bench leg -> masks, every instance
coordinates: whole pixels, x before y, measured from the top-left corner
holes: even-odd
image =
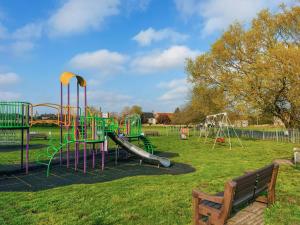
[[[199,220],[200,219],[199,216],[199,202],[200,202],[199,198],[193,197],[193,210],[194,208],[193,213],[193,224],[196,225],[200,225]]]
[[[271,181],[268,186],[268,197],[267,195],[268,200],[268,204],[273,204],[275,201],[275,189],[276,183],[279,167],[279,165],[275,165],[273,171]]]

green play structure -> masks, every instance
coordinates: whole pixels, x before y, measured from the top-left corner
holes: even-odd
[[[93,114],[89,112],[84,112],[79,107],[77,111],[80,114],[75,114],[70,111],[70,108],[66,108],[58,119],[58,123],[61,127],[61,139],[56,139],[50,136],[49,145],[44,151],[42,151],[37,155],[36,160],[37,164],[44,165],[47,167],[47,175],[49,175],[52,162],[59,156],[61,164],[62,162],[62,153],[63,149],[66,149],[66,155],[67,167],[69,167],[70,153],[73,152],[75,159],[75,164],[79,164],[79,144],[88,145],[92,146],[94,155],[95,148],[99,147],[102,152],[107,151],[107,139],[108,134],[121,135],[130,142],[135,141],[142,141],[145,151],[151,154],[154,154],[154,147],[148,138],[143,135],[140,115],[136,114],[126,116],[123,124],[119,124],[115,118],[104,118],[100,115]],[[21,150],[21,168],[23,168],[24,131],[27,131],[26,140],[26,172],[28,172],[29,154],[29,130],[32,125],[32,118],[31,114],[33,110],[33,106],[29,103],[25,102],[0,102],[0,144],[4,145],[13,144],[20,144]],[[101,160],[104,168],[104,154]],[[75,144],[75,150],[70,147]],[[20,135],[16,132],[19,130],[21,131]]]
[[[26,163],[25,167],[26,169],[26,173],[28,173],[29,146],[29,138],[30,118],[29,113],[30,115],[30,103],[25,102],[11,101],[12,102],[5,101],[1,101],[0,104],[0,144],[8,145],[11,144],[16,144],[20,145],[21,151],[21,158],[20,162],[21,168],[22,170],[24,166],[23,164],[24,158],[24,131],[26,131]],[[17,134],[17,131],[20,131],[20,135]]]
[[[29,161],[29,143],[30,135],[29,131],[30,127],[36,124],[53,124],[60,127],[60,131],[58,136],[50,136],[49,144],[47,148],[37,153],[36,160],[37,164],[47,166],[47,175],[50,175],[50,168],[54,161],[58,162],[61,165],[66,162],[66,167],[70,169],[70,161],[74,161],[74,169],[77,170],[81,159],[83,159],[83,173],[86,173],[88,161],[92,152],[92,165],[95,169],[95,159],[99,149],[101,155],[102,171],[104,168],[105,154],[108,154],[108,138],[110,138],[120,147],[132,154],[137,155],[141,158],[156,164],[160,164],[168,167],[171,162],[167,159],[162,158],[153,155],[154,147],[149,140],[143,135],[140,115],[136,114],[125,116],[124,123],[119,124],[115,118],[103,118],[103,114],[98,112],[92,112],[87,104],[87,83],[83,77],[70,72],[63,72],[60,78],[60,104],[44,103],[34,105],[30,103],[13,101],[9,102],[0,102],[0,144],[7,145],[9,143],[20,144],[21,148],[21,170],[23,166],[24,131],[26,131],[26,173],[28,173]],[[57,111],[52,118],[41,119],[34,116],[34,112],[37,107],[45,107]],[[76,95],[76,105],[71,105],[71,98],[70,81],[75,78],[77,82]],[[142,141],[144,149],[132,144],[133,141]],[[83,103],[80,104],[80,90],[83,90]],[[21,131],[21,136],[16,133],[17,129]],[[63,90],[66,89],[66,94]]]
[[[22,102],[7,102],[1,101],[0,104],[0,129],[26,129],[30,127],[29,120],[29,111],[30,103]]]
[[[142,130],[141,118],[140,115],[136,114],[134,114],[126,116],[124,124],[124,133],[129,140],[140,140],[143,142],[144,146],[144,150],[152,154],[154,153],[154,147],[150,141],[147,137],[143,135]]]
[[[40,153],[37,157],[37,163],[47,166],[47,176],[50,172],[50,167],[53,160],[56,156],[62,149],[66,147],[68,153],[70,150],[70,145],[74,143],[84,143],[89,144],[104,143],[106,139],[107,133],[119,134],[122,127],[124,132],[124,137],[128,138],[130,141],[137,140],[141,140],[144,146],[144,150],[152,154],[154,153],[154,147],[149,140],[143,135],[141,125],[141,119],[139,115],[135,114],[126,116],[124,126],[119,127],[118,121],[114,118],[103,118],[97,115],[80,116],[76,121],[76,117],[71,125],[72,129],[67,128],[67,133],[63,136],[63,141],[61,144],[57,144],[58,140],[50,139],[49,146],[44,152]],[[101,149],[105,147],[101,145]],[[75,158],[79,158],[78,154]]]
[[[52,161],[61,150],[65,147],[67,148],[67,155],[69,155],[70,149],[70,145],[74,143],[93,144],[101,143],[105,142],[105,127],[109,125],[105,124],[106,120],[97,115],[90,115],[86,116],[81,116],[78,118],[74,118],[72,125],[66,128],[67,132],[63,138],[63,143],[57,144],[58,140],[50,139],[49,146],[46,150],[37,156],[37,163],[47,166],[47,177],[49,174]],[[75,157],[78,164],[79,154],[78,150]]]

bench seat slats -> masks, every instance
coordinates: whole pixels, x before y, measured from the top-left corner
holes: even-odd
[[[204,200],[203,199],[200,203],[200,205],[204,205],[217,209],[221,209],[222,205],[222,204],[215,203],[210,201]],[[224,192],[220,192],[216,194],[214,195],[216,196],[220,196],[218,197],[224,196]]]
[[[205,200],[204,200],[200,202],[200,205],[204,205],[209,207],[217,209],[221,209],[222,205],[223,204],[220,204],[212,202]]]

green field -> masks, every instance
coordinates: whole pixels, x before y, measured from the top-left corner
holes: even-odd
[[[174,165],[168,169],[142,164],[140,167],[138,159],[122,161],[116,166],[112,163],[107,164],[107,169],[103,172],[89,168],[87,175],[83,175],[81,171],[75,173],[72,169],[68,170],[64,167],[54,166],[50,178],[45,178],[45,169],[41,171],[32,171],[28,177],[19,175],[12,177],[2,176],[0,184],[0,224],[123,224],[191,224],[191,192],[194,187],[210,193],[222,191],[226,181],[242,174],[247,170],[259,168],[271,162],[275,159],[291,159],[293,144],[279,143],[264,141],[243,140],[245,147],[244,149],[233,143],[233,149],[229,150],[228,146],[217,146],[215,150],[211,150],[212,144],[203,144],[203,140],[193,136],[188,140],[180,141],[177,135],[152,137],[151,140],[158,149],[158,154],[170,157]],[[276,187],[277,203],[265,211],[265,224],[300,224],[300,169],[286,165],[281,165]],[[12,164],[18,160],[19,150],[1,151],[0,164]],[[33,163],[35,155],[43,149],[36,148],[31,151],[30,159]],[[32,145],[47,144],[47,141],[32,141]],[[49,128],[44,128],[43,132],[48,132]],[[58,134],[56,129],[53,134]],[[96,167],[99,168],[99,161]]]

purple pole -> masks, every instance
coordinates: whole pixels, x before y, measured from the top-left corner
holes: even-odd
[[[101,146],[101,151],[102,155],[101,160],[101,169],[103,172],[104,168],[104,156],[105,158],[104,149],[104,143],[102,142],[100,146]]]
[[[92,155],[93,158],[92,159],[92,167],[94,170],[95,166],[95,149],[93,146]]]
[[[86,144],[87,138],[87,89],[85,85],[84,90],[84,109],[85,111],[84,116],[85,114],[84,121],[84,140],[85,138],[84,145],[84,175],[86,172],[86,154],[87,142]]]
[[[94,170],[95,166],[95,143],[93,143],[92,146],[93,147],[92,151],[93,163],[92,167]],[[96,136],[96,122],[94,117],[92,123],[93,128],[91,129],[94,129],[93,139],[95,142]]]
[[[21,168],[23,171],[24,166],[23,163],[24,153],[23,155],[24,151],[24,130],[22,127],[21,131]],[[24,126],[24,104],[22,104],[22,113],[21,111],[22,115],[22,126],[23,128]]]
[[[69,143],[70,139],[70,125],[72,124],[67,124],[67,133],[68,137],[67,150],[67,168],[69,168],[69,157],[70,147]],[[67,120],[65,120],[69,123],[72,121],[70,120],[69,122],[70,114],[70,84],[68,84],[67,95],[68,95],[67,98],[68,98],[67,101],[68,107],[67,105],[68,109],[67,114]]]
[[[63,85],[61,82],[61,104],[60,119],[60,143],[62,146],[63,138],[63,117],[62,119],[63,115]],[[62,148],[60,148],[60,167],[62,164]]]
[[[79,157],[79,145],[78,141],[79,135],[78,131],[79,115],[79,84],[77,80],[77,106],[76,104],[77,110],[76,120],[75,133],[75,137],[76,141],[75,146],[75,172],[77,169]]]
[[[110,160],[109,149],[107,135],[104,144],[105,142],[105,146],[104,149],[107,156],[107,159]]]
[[[30,141],[29,129],[27,129],[26,140],[26,174],[28,174],[29,164],[29,139]]]

